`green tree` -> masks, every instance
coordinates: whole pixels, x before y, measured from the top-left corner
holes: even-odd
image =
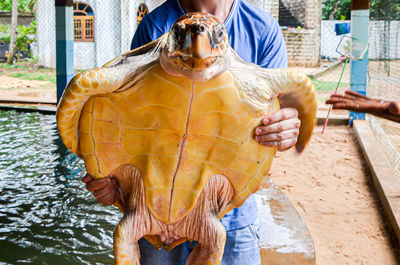
[[[371,0],[370,9],[370,16],[372,20],[400,20],[400,0]],[[351,0],[322,0],[322,20],[351,20]]]
[[[322,3],[322,19],[325,20],[350,20],[351,18],[351,0],[323,0]]]
[[[372,20],[400,20],[400,0],[372,0],[371,5],[371,14],[370,16]]]
[[[19,13],[34,13],[35,3],[36,5],[36,0],[18,0],[18,9]],[[8,11],[11,12],[12,8],[12,0],[1,0],[0,3],[0,10],[4,11]]]
[[[33,20],[30,25],[31,26],[27,27],[23,25],[18,25],[17,29],[17,33],[16,48],[19,51],[24,51],[29,53],[30,52],[27,48],[27,44],[30,43],[34,42],[37,40],[36,35],[36,24],[35,20]],[[10,26],[8,25],[4,25],[0,24],[0,41],[4,42],[8,44],[10,43],[11,34],[10,33]]]

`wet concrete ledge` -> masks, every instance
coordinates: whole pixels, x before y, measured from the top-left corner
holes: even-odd
[[[321,77],[323,75],[327,74],[332,71],[336,69],[338,67],[344,62],[341,61],[336,61],[326,67],[322,67],[318,69],[319,70],[313,72],[307,75],[311,78],[316,79],[317,79]]]
[[[48,105],[36,105],[16,104],[10,104],[0,103],[0,110],[11,110],[25,112],[38,112],[44,114],[53,114],[53,116],[56,112],[56,106]]]
[[[290,265],[294,264],[303,265],[315,265],[316,259],[314,244],[310,233],[305,224],[298,213],[295,208],[283,192],[270,179],[265,179],[260,189],[256,192],[256,196],[259,209],[259,245],[262,265]]]
[[[371,130],[367,121],[363,120],[355,120],[353,123],[353,128],[361,146],[365,158],[371,170],[373,182],[384,209],[385,213],[389,220],[397,238],[400,242],[400,181],[396,176],[394,170],[390,165],[390,162],[384,154],[384,151]]]

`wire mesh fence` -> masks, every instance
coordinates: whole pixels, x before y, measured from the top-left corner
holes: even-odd
[[[368,82],[367,92],[368,96],[374,97],[384,100],[396,101],[400,102],[400,20],[393,18],[392,6],[389,1],[383,1],[382,9],[380,13],[371,13],[369,29],[370,35],[369,39],[370,45],[369,53]],[[400,124],[372,116],[368,117],[372,129],[378,140],[381,144],[394,169],[395,174],[400,178]]]

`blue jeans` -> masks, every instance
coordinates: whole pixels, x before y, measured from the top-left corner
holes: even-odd
[[[258,243],[258,220],[255,223],[240,229],[229,231],[227,231],[227,237],[222,261],[220,265],[261,265]],[[159,250],[155,249],[148,241],[143,238],[139,240],[139,244],[141,255],[141,265],[184,265],[187,258],[197,243],[188,241],[176,247],[169,252],[163,249]]]

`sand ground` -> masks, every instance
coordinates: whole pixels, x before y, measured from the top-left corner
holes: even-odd
[[[296,208],[310,231],[314,241],[317,260],[317,265],[354,264],[389,265],[400,264],[400,256],[399,245],[396,240],[383,212],[382,207],[371,182],[371,176],[352,128],[342,126],[338,127],[328,127],[324,135],[321,135],[321,126],[315,129],[313,138],[303,154],[299,156],[292,151],[278,153],[269,176],[284,191]]]

